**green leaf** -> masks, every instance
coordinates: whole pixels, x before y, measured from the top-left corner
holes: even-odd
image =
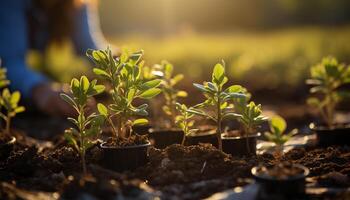
[[[97,75],[107,77],[105,78],[110,78],[110,75],[105,71],[101,69],[97,68],[93,68],[93,72]]]
[[[98,103],[97,106],[97,108],[100,114],[106,117],[108,116],[108,111],[107,107],[100,103]]]
[[[20,100],[21,95],[19,91],[16,91],[12,93],[10,101],[11,104],[14,105],[18,104],[18,103]]]
[[[20,113],[25,111],[25,107],[23,106],[21,106],[14,109],[15,114],[16,113]]]
[[[139,119],[137,119],[133,121],[133,125],[143,125],[148,124],[148,120],[143,118]]]
[[[218,84],[222,82],[224,78],[225,70],[224,66],[222,64],[218,63],[219,64],[216,64],[213,70],[212,76],[213,78],[213,82],[216,82]]]
[[[150,89],[149,89],[145,91],[142,93],[141,93],[140,97],[146,99],[150,99],[154,97],[160,93],[161,91],[161,89],[157,88],[152,88]]]
[[[187,97],[188,95],[186,91],[178,91],[176,95],[178,96],[176,97]]]
[[[90,83],[89,82],[88,78],[86,76],[82,76],[80,80],[80,88],[83,93],[86,94],[87,90],[88,91]]]
[[[76,103],[75,102],[69,95],[62,93],[61,92],[60,96],[62,99],[73,107],[77,107]]]
[[[153,79],[155,80],[151,80],[146,82],[141,85],[142,90],[143,88],[147,90],[151,88],[154,88],[159,86],[161,82],[161,80],[159,79]]]
[[[273,130],[278,130],[279,133],[283,133],[286,129],[287,126],[286,121],[280,116],[276,115],[271,118],[270,123],[271,128],[273,128]]]
[[[234,85],[230,86],[227,90],[231,93],[235,93],[244,92],[244,88],[240,85]]]
[[[206,87],[200,84],[193,83],[193,86],[198,89],[202,92],[206,93],[210,91],[209,90],[205,88]]]
[[[96,94],[100,94],[101,93],[105,90],[105,86],[103,85],[95,85],[94,88],[95,92],[94,96]]]

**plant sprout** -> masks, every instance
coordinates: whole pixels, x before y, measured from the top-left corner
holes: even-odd
[[[265,136],[269,141],[273,142],[276,146],[276,155],[282,155],[283,153],[283,146],[295,133],[296,129],[286,134],[284,134],[285,131],[287,127],[287,123],[286,122],[281,116],[277,115],[275,115],[269,120],[270,132],[265,132]]]
[[[175,87],[177,83],[179,83],[184,77],[184,75],[182,74],[173,75],[173,65],[170,63],[166,61],[162,61],[161,64],[158,64],[154,66],[152,70],[152,74],[159,78],[162,82],[161,83],[162,94],[163,94],[165,100],[165,104],[162,108],[165,114],[171,118],[170,122],[172,127],[176,126],[175,125],[176,117],[176,104],[178,100],[179,97],[186,97],[187,95],[186,91],[176,89]]]
[[[93,50],[89,49],[87,52],[87,56],[93,60],[96,66],[93,70],[96,75],[110,82],[112,88],[110,92],[113,102],[107,107],[102,104],[97,105],[99,112],[104,115],[112,127],[113,133],[115,139],[129,137],[132,131],[131,129],[133,125],[140,125],[148,123],[148,120],[144,118],[140,118],[132,121],[131,118],[139,116],[144,117],[148,115],[147,109],[148,105],[144,104],[137,106],[133,105],[135,99],[141,98],[142,99],[151,99],[157,95],[162,91],[158,87],[162,81],[157,79],[151,80],[144,80],[141,75],[144,62],[142,61],[143,51],[139,51],[128,55],[125,51],[120,57],[114,58],[110,49],[108,48],[105,50]],[[116,126],[114,125],[113,121],[114,117],[116,120]]]
[[[350,82],[350,67],[339,63],[335,58],[331,57],[327,57],[322,60],[322,62],[310,68],[311,78],[306,81],[306,83],[312,85],[310,92],[312,94],[320,94],[319,98],[313,97],[308,98],[307,101],[308,104],[317,108],[327,126],[331,129],[334,125],[334,114],[336,105],[345,97],[350,97],[350,92],[346,91],[342,91],[338,90],[340,86]]]
[[[105,87],[102,85],[96,85],[96,80],[89,82],[86,76],[82,76],[80,80],[76,79],[72,79],[70,87],[73,98],[63,92],[60,97],[74,108],[78,115],[76,118],[68,118],[68,120],[74,124],[77,128],[71,128],[65,131],[65,137],[69,144],[73,145],[73,146],[78,152],[80,156],[82,164],[83,173],[86,174],[87,173],[85,157],[86,151],[88,149],[94,144],[94,137],[101,132],[101,127],[104,122],[104,118],[102,115],[93,113],[87,116],[86,112],[87,102],[88,98],[92,97],[104,91]]]
[[[9,134],[10,133],[11,119],[16,116],[16,114],[20,113],[25,111],[25,107],[21,106],[18,105],[19,101],[20,101],[21,95],[19,91],[14,91],[16,92],[11,93],[8,88],[5,88],[2,92],[0,98],[0,106],[4,109],[5,109],[6,113],[4,113],[0,112],[0,116],[5,122],[5,133]],[[0,68],[0,88],[3,88],[9,85],[11,81],[7,80],[6,74],[7,70],[4,68]]]
[[[187,136],[191,134],[195,133],[199,130],[197,129],[192,129],[192,128],[194,124],[194,120],[192,120],[192,116],[193,118],[194,114],[188,111],[192,109],[193,108],[189,108],[184,104],[176,103],[176,108],[179,112],[180,114],[177,116],[175,121],[176,123],[181,129],[184,133],[184,135],[181,144],[184,145],[186,137]]]
[[[242,87],[238,85],[233,85],[225,89],[224,90],[224,85],[227,83],[228,79],[225,74],[225,63],[223,62],[215,65],[212,74],[212,82],[204,82],[204,84],[194,84],[194,86],[201,91],[206,98],[204,102],[197,105],[188,111],[198,115],[204,116],[210,119],[216,123],[216,132],[219,148],[222,151],[222,145],[221,134],[222,132],[221,123],[224,118],[233,117],[237,117],[232,111],[233,105],[228,103],[231,99],[239,99],[246,98],[246,96],[243,92]],[[212,114],[204,110],[211,106],[214,109]]]

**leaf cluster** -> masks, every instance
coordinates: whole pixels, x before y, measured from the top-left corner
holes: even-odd
[[[193,84],[195,88],[201,91],[204,96],[207,97],[205,101],[193,107],[189,112],[206,117],[216,122],[220,121],[226,118],[235,117],[235,114],[232,112],[233,106],[232,102],[235,100],[240,101],[239,99],[244,99],[248,98],[248,94],[246,93],[246,89],[239,85],[233,85],[224,89],[224,85],[227,83],[228,79],[225,74],[224,63],[220,63],[215,65],[212,75],[212,82],[204,82],[204,84]],[[207,107],[214,107],[215,111],[212,115],[207,112]]]
[[[195,122],[192,118],[194,117],[194,114],[189,111],[193,108],[190,107],[189,109],[185,104],[176,103],[176,108],[177,110],[180,114],[176,116],[176,118],[175,122],[184,133],[184,137],[195,133],[199,130],[197,129],[193,129],[194,123]]]
[[[182,80],[183,80],[184,76],[183,74],[178,74],[174,75],[174,68],[172,64],[164,60],[159,64],[153,66],[152,71],[152,75],[153,75],[161,80],[161,85],[162,93],[164,97],[165,101],[165,105],[161,106],[165,114],[171,117],[173,122],[175,121],[176,113],[175,114],[176,108],[176,104],[179,98],[187,97],[187,92],[182,90],[178,90],[178,89],[174,87]]]
[[[10,127],[11,119],[17,115],[17,114],[25,111],[25,107],[24,106],[20,106],[19,104],[21,97],[21,93],[18,91],[14,91],[12,94],[8,88],[4,88],[10,84],[10,83],[9,79],[8,81],[6,75],[7,70],[4,68],[0,68],[0,88],[3,88],[0,98],[0,107],[6,111],[6,113],[0,112],[0,117],[4,120],[6,124],[5,130],[8,134],[10,131]]]
[[[327,124],[328,126],[332,126],[333,124],[334,113],[336,105],[343,99],[350,96],[350,91],[340,90],[340,87],[345,84],[350,83],[350,67],[340,63],[333,57],[327,57],[322,60],[322,62],[314,66],[310,69],[311,78],[306,81],[307,84],[311,85],[310,92],[312,94],[317,94],[317,97],[312,97],[308,98],[307,103],[312,106],[318,108],[323,119]]]
[[[96,79],[90,82],[86,76],[82,76],[79,80],[75,78],[71,80],[70,88],[72,96],[62,93],[60,97],[75,109],[77,113],[77,118],[68,118],[68,120],[74,124],[76,128],[71,128],[65,131],[65,137],[69,144],[73,145],[76,150],[80,153],[81,157],[85,157],[85,151],[89,148],[94,144],[94,137],[101,132],[101,127],[104,122],[104,117],[100,114],[92,113],[88,115],[86,114],[87,100],[91,97],[103,92],[105,88],[103,85],[97,85]]]
[[[104,114],[104,116],[108,118],[112,126],[114,126],[111,119],[112,117],[116,117],[118,121],[117,125],[119,130],[124,136],[128,126],[147,123],[149,121],[143,118],[134,120],[135,121],[130,122],[131,117],[141,116],[142,117],[148,115],[147,109],[148,105],[146,103],[139,106],[134,106],[133,103],[135,99],[151,99],[157,95],[162,91],[158,87],[162,81],[158,79],[148,80],[143,79],[142,74],[142,70],[144,63],[142,60],[143,55],[143,51],[138,51],[130,54],[123,51],[122,56],[114,58],[111,51],[108,47],[106,50],[93,50],[89,49],[87,52],[87,56],[95,63],[95,67],[92,71],[101,78],[107,80],[112,86],[110,93],[114,102],[107,106],[107,107],[101,104],[98,107],[99,111]],[[114,134],[118,136],[118,133]]]
[[[285,131],[287,126],[286,122],[281,116],[275,115],[277,116],[273,116],[269,121],[270,128],[270,132],[266,132],[265,135],[268,140],[276,144],[277,145],[282,145],[288,141],[293,135],[294,133],[293,131],[287,134],[284,134]]]

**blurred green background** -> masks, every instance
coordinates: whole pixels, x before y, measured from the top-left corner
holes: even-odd
[[[341,62],[350,63],[350,0],[309,0],[305,1],[295,0],[102,0],[98,2],[100,19],[102,30],[109,42],[117,46],[145,50],[145,57],[147,65],[152,65],[166,59],[174,64],[176,71],[184,73],[187,77],[183,86],[191,87],[191,82],[207,80],[214,64],[224,58],[232,82],[244,84],[249,89],[254,92],[270,90],[285,90],[285,94],[299,94],[303,97],[306,93],[304,80],[308,75],[308,70],[310,66],[320,61],[322,57],[330,55],[336,56]],[[48,50],[46,62],[62,65],[50,64],[51,74],[59,74],[57,79],[63,81],[69,81],[71,77],[84,72],[88,63],[84,60],[75,58],[68,53],[73,50],[68,44],[65,51],[60,51],[54,46]],[[62,66],[75,65],[68,69]]]

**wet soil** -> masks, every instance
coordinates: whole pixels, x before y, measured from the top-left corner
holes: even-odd
[[[147,144],[149,143],[148,137],[146,135],[142,135],[134,134],[129,137],[125,138],[119,138],[109,137],[106,142],[105,145],[105,146],[110,147],[117,147],[115,148],[122,147],[133,146]]]

